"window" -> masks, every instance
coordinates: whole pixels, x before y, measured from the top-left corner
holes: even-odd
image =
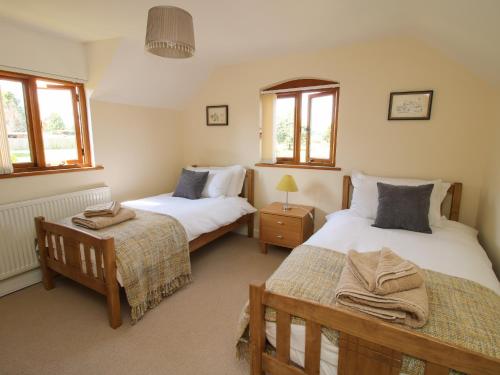
[[[84,88],[82,84],[49,79],[9,72],[0,72],[0,97],[3,106],[4,120],[7,132],[10,155],[14,168],[14,173],[30,171],[82,167],[87,167],[91,165],[90,154],[90,144],[86,112]]]
[[[264,150],[272,147],[272,159],[276,164],[322,166],[335,167],[335,156],[339,87],[335,82],[318,80],[295,80],[264,90],[262,97],[262,133],[267,130],[267,134],[262,136],[262,153],[269,155],[269,151]],[[273,141],[265,140],[266,136],[270,137],[269,133],[272,133]],[[269,104],[269,95],[274,100],[273,105]],[[270,156],[263,156],[263,160],[269,160]],[[268,115],[268,111],[273,111],[273,116]],[[273,122],[272,126],[265,122]]]

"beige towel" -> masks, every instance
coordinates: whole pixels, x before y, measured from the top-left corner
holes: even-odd
[[[421,284],[418,288],[398,292],[383,296],[372,293],[366,290],[364,286],[353,273],[350,262],[346,262],[339,280],[336,291],[336,304],[343,306],[374,316],[387,321],[406,325],[413,328],[419,328],[425,325],[427,321],[429,313],[427,294],[425,284]]]
[[[400,257],[391,250],[387,248],[383,248],[382,250],[373,252],[359,253],[354,250],[348,252],[346,260],[349,264],[354,275],[369,292],[380,295],[386,295],[392,293],[408,290],[421,286],[424,280],[422,270],[417,266],[411,262]]]
[[[135,212],[129,209],[123,208],[118,211],[117,216],[100,216],[88,218],[83,215],[85,214],[80,214],[72,218],[71,221],[76,225],[84,227],[90,229],[96,230],[104,228],[132,219],[136,216]]]
[[[103,216],[110,216],[112,217],[117,215],[121,207],[120,203],[115,201],[110,202],[96,205],[86,208],[84,212],[84,216],[88,218],[88,217]]]

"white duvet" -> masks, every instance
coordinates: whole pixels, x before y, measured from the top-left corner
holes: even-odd
[[[193,200],[183,198],[173,197],[171,193],[159,195],[121,203],[123,206],[172,216],[180,222],[187,232],[188,242],[205,233],[213,231],[223,226],[230,224],[246,214],[256,212],[256,209],[248,203],[246,199],[241,197],[230,197],[204,198]]]
[[[230,224],[246,214],[256,212],[255,208],[249,204],[245,198],[237,197],[233,197],[203,198],[195,200],[191,200],[184,198],[172,197],[172,193],[168,193],[131,201],[122,202],[121,205],[125,207],[153,212],[161,214],[169,215],[177,219],[186,230],[188,241],[190,241],[205,233],[213,231],[223,226]],[[118,270],[117,273],[117,281],[123,286],[122,278]]]
[[[477,239],[477,230],[460,223],[443,219],[442,227],[432,227],[433,234],[426,234],[400,230],[383,229],[372,227],[373,220],[356,216],[348,210],[342,210],[327,216],[327,221],[324,226],[309,239],[305,244],[338,251],[345,253],[352,248],[361,252],[378,250],[385,246],[390,248],[402,257],[410,260],[423,268],[471,280],[491,289],[500,295],[500,284],[492,269],[492,265]],[[337,375],[338,349],[322,335],[321,356],[321,375]],[[291,360],[300,365],[304,366],[305,327],[297,325],[292,325],[291,350]],[[267,338],[274,347],[276,343],[276,328],[275,323],[266,322],[266,329]]]

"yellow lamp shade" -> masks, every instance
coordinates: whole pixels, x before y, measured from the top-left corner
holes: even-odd
[[[276,187],[277,190],[288,192],[297,192],[298,188],[293,177],[290,175],[284,175]]]

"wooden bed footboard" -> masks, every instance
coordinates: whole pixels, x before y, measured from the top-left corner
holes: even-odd
[[[36,217],[35,221],[39,250],[39,256],[43,277],[43,286],[48,290],[54,288],[53,278],[59,273],[105,296],[107,300],[109,323],[112,328],[117,328],[122,324],[120,308],[119,286],[116,277],[116,257],[113,237],[102,239],[78,230],[45,221],[44,217]]]
[[[468,374],[494,375],[500,373],[500,360],[483,355],[454,345],[448,344],[426,335],[405,329],[396,325],[386,323],[367,316],[341,308],[325,306],[312,302],[281,295],[266,291],[264,283],[252,283],[250,287],[250,331],[251,375],[269,374],[278,375],[320,375],[321,327],[324,326],[339,331],[339,350],[338,375],[400,375],[403,353],[425,361],[425,375],[448,375],[450,368]],[[300,317],[306,321],[305,368],[296,367],[290,360],[291,316]],[[266,336],[264,315],[266,307],[270,307],[276,310],[276,356],[265,353]]]

